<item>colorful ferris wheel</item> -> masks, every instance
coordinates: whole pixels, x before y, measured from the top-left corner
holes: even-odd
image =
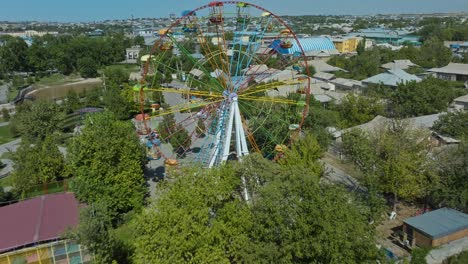
[[[191,11],[184,11],[181,17],[169,28],[159,32],[160,37],[154,45],[144,67],[142,82],[138,88],[138,94],[142,117],[151,116],[142,119],[144,130],[147,134],[148,144],[157,154],[166,160],[166,165],[174,165],[183,163],[198,164],[204,167],[213,167],[229,160],[239,160],[250,153],[257,152],[268,158],[275,159],[293,141],[301,135],[301,128],[307,113],[310,96],[310,80],[307,71],[307,60],[296,36],[281,18],[259,6],[243,2],[230,1],[222,2],[216,1]],[[298,71],[298,64],[305,71]]]

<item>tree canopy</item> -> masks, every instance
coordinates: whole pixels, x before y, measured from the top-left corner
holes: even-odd
[[[118,121],[113,113],[107,112],[88,115],[80,135],[73,139],[69,147],[69,162],[74,176],[72,188],[80,200],[89,203],[100,201],[107,204],[111,212],[116,213],[126,212],[132,209],[141,207],[145,193],[143,173],[143,163],[145,159],[144,149],[134,131],[134,127],[130,122]]]
[[[435,123],[433,127],[434,130],[443,135],[459,138],[464,137],[468,137],[468,112],[460,111],[454,112],[449,112],[442,115],[439,118]]]

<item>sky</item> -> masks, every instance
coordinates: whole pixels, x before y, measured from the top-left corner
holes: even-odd
[[[210,0],[93,0],[0,0],[0,21],[33,21],[58,21],[62,22],[95,21],[100,21],[108,19],[120,19],[129,18],[132,14],[135,18],[142,17],[166,17],[171,13],[179,14],[184,10],[191,10],[210,2]],[[287,15],[350,14],[354,15],[377,14],[455,12],[468,12],[468,0],[252,0],[248,2],[259,5],[278,15]]]

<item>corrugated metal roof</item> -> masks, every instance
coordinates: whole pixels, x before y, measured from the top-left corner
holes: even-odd
[[[447,208],[442,208],[437,210],[421,215],[404,220],[404,224],[405,223],[418,230],[424,233],[434,239],[436,239],[456,232],[468,228],[468,215],[453,209]]]
[[[303,49],[305,53],[312,51],[336,50],[333,42],[329,38],[323,37],[313,37],[311,38],[302,38],[298,39],[299,42]],[[269,47],[273,49],[282,54],[287,54],[302,53],[300,47],[296,41],[292,41],[293,46],[289,49],[281,48],[280,43],[281,45],[281,40],[275,40]]]
[[[419,82],[422,80],[420,78],[414,75],[409,74],[402,70],[398,69],[393,69],[395,70],[388,70],[387,72],[376,75],[368,78],[364,80],[361,81],[364,83],[369,83],[382,84],[390,86],[398,86],[398,84],[403,83],[414,81]]]
[[[19,202],[8,206],[0,207],[0,252],[4,252],[19,247],[59,238],[61,234],[66,228],[76,226],[79,221],[79,204],[73,193],[62,193],[60,194],[50,194]]]
[[[427,70],[431,72],[442,73],[456,74],[463,75],[468,75],[468,64],[458,63],[450,63],[446,66],[441,68],[434,68],[429,70]]]

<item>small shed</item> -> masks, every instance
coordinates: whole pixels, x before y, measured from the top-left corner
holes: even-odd
[[[442,208],[437,210],[417,216],[406,219],[403,224],[404,240],[408,240],[412,246],[425,246],[436,247],[468,236],[468,215],[453,209],[447,208]]]

